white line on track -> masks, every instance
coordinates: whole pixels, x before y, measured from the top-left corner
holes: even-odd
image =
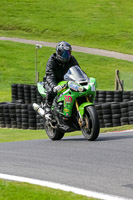
[[[2,179],[14,181],[23,182],[32,184],[42,186],[49,187],[55,189],[64,190],[62,191],[72,192],[76,194],[83,195],[88,197],[99,198],[97,199],[108,200],[133,200],[133,199],[130,199],[116,196],[112,195],[110,195],[102,193],[95,192],[91,191],[78,188],[65,185],[57,183],[46,181],[40,180],[29,178],[17,176],[4,174],[0,173],[0,179]]]

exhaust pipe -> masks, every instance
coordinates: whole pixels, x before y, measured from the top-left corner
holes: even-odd
[[[43,117],[45,115],[45,111],[40,107],[42,106],[37,105],[39,104],[33,103],[33,108],[39,115]]]

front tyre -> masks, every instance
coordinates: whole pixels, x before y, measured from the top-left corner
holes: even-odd
[[[45,124],[45,130],[48,136],[51,140],[58,140],[62,139],[65,133],[64,133],[60,131],[56,128],[52,128],[50,124],[46,121]]]
[[[88,139],[89,141],[93,141],[96,140],[99,134],[99,123],[98,116],[96,110],[94,106],[89,106],[85,108],[84,120],[84,124],[81,129],[83,134],[87,140]]]

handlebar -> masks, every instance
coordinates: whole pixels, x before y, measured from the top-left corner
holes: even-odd
[[[60,92],[68,87],[68,83],[65,84],[61,86],[62,88],[57,92]]]

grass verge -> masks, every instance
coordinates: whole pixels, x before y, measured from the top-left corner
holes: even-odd
[[[57,42],[62,40],[66,40],[71,43],[76,45],[92,47],[96,48],[114,50],[120,52],[133,53],[133,47],[132,43],[133,33],[133,0],[128,0],[125,1],[121,0],[118,1],[114,0],[94,0],[96,1],[88,0],[67,0],[63,1],[57,0],[51,0],[47,1],[41,0],[36,1],[34,0],[25,0],[21,1],[17,0],[12,1],[10,0],[0,0],[0,36],[5,36],[20,37],[39,40],[50,41]]]
[[[28,130],[16,129],[12,129],[0,128],[0,143],[5,142],[23,141],[28,140],[45,139],[49,138],[48,137],[45,131],[46,130]],[[133,129],[133,125],[127,125],[123,126],[107,128],[102,128],[100,129],[100,133],[103,133],[115,131],[119,131],[124,130]],[[72,136],[82,135],[81,131],[74,131],[76,132],[67,133],[66,132],[65,137]]]
[[[35,84],[35,45],[21,44],[12,42],[4,41],[0,41],[0,102],[5,101],[11,101],[11,83],[28,84]],[[74,55],[78,61],[82,69],[86,72],[89,77],[95,77],[97,81],[98,86],[97,90],[114,90],[115,76],[115,70],[118,69],[124,73],[125,77],[128,77],[129,73],[133,78],[133,73],[132,62],[124,61],[106,57],[86,54],[83,53],[73,52],[73,56]],[[40,76],[40,82],[45,74],[45,68],[47,61],[51,54],[55,52],[55,49],[46,47],[44,47],[38,51],[38,69]],[[127,84],[125,81],[124,86],[129,86],[133,89],[132,78],[130,78]]]
[[[77,195],[71,192],[67,192],[59,190],[51,189],[52,188],[43,187],[35,185],[24,183],[14,182],[2,180],[0,180],[0,200],[15,200],[13,199],[20,200],[72,200],[70,199],[77,200],[94,200],[96,199],[85,197],[86,196]]]

